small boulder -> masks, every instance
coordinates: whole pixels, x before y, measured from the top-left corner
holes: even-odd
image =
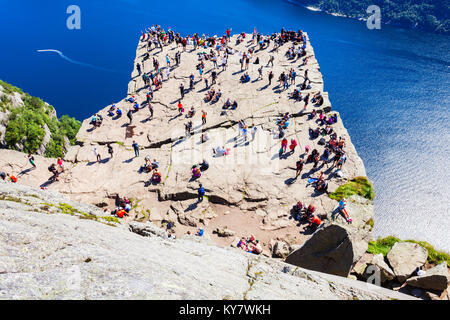
[[[220,237],[231,237],[236,235],[236,232],[231,230],[226,227],[222,228],[218,227],[214,231],[213,233],[215,233]]]
[[[446,289],[448,285],[448,278],[447,263],[443,261],[442,263],[426,271],[426,274],[422,276],[416,276],[411,278],[406,281],[408,285],[424,289],[435,290],[442,291]]]
[[[289,247],[287,243],[283,241],[276,241],[272,248],[272,257],[281,258],[285,258],[289,255],[290,251]]]
[[[417,244],[409,242],[396,242],[387,255],[387,259],[399,281],[402,283],[419,267],[423,266],[427,260],[428,252],[425,248]]]

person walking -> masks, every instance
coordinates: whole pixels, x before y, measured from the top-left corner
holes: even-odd
[[[137,142],[133,140],[133,142],[132,146],[134,150],[135,154],[135,157],[139,157],[139,146]]]

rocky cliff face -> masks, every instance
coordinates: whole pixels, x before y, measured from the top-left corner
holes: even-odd
[[[148,52],[162,64],[163,82],[150,103],[154,111],[152,119],[145,101],[146,87],[137,70],[133,70],[128,92],[143,108],[133,114],[132,123],[125,115],[134,105],[124,99],[115,105],[123,110],[123,117],[108,116],[109,106],[98,112],[103,118],[101,127],[93,127],[88,119],[84,121],[77,137],[77,145],[69,147],[65,157],[65,169],[58,182],[49,183],[47,167],[56,160],[36,156],[37,168],[30,171],[22,153],[1,149],[0,169],[18,175],[19,183],[46,189],[26,198],[32,205],[9,199],[6,210],[9,223],[17,227],[17,232],[8,234],[6,226],[0,234],[9,241],[11,250],[17,253],[7,266],[13,270],[29,270],[19,248],[37,247],[30,261],[40,272],[17,277],[8,270],[7,295],[16,290],[21,297],[117,297],[121,294],[129,298],[246,298],[315,299],[390,298],[392,293],[347,279],[305,270],[294,265],[344,276],[367,248],[368,235],[366,223],[374,215],[372,202],[356,198],[351,203],[353,226],[347,226],[336,213],[337,202],[324,193],[316,192],[306,181],[323,169],[331,192],[355,176],[366,176],[365,169],[337,112],[333,111],[323,84],[323,79],[310,42],[306,42],[307,62],[289,60],[285,54],[291,44],[285,44],[276,51],[271,47],[261,50],[247,40],[237,44],[235,35],[229,43],[233,53],[229,55],[227,69],[215,68],[211,61],[205,61],[204,77],[211,83],[211,72],[217,72],[217,83],[206,89],[196,70],[200,53],[211,50],[189,48],[185,53],[174,44]],[[305,164],[302,174],[295,180],[295,163],[307,146],[323,154],[324,146],[309,133],[319,127],[318,119],[309,116],[313,110],[338,117],[338,122],[332,126],[337,135],[345,139],[347,160],[342,170],[343,177],[336,175],[336,168],[321,167],[316,171],[311,163]],[[72,200],[102,205],[110,210],[114,207],[111,198],[118,194],[135,200],[131,214],[116,228],[105,224],[115,224],[95,207],[73,210],[79,205],[60,199],[62,193]],[[234,250],[215,247],[212,243],[227,247],[233,242],[233,236],[242,237],[251,234],[262,241],[265,256],[271,248],[275,257],[288,257],[289,265],[263,257],[250,256]],[[291,217],[291,208],[299,200],[307,204],[314,204],[318,214],[326,217],[327,223],[311,237],[312,231]],[[150,224],[142,225],[138,222],[154,223],[158,227],[169,221],[174,222],[178,237],[202,227],[212,242],[206,245],[190,240],[177,240],[176,245]],[[298,142],[296,150],[279,157],[280,141],[277,132],[277,121],[285,112],[290,112],[290,123],[285,136]],[[306,70],[311,86],[301,92],[305,95],[322,92],[325,101],[320,107],[291,99],[290,94],[302,81]],[[84,280],[75,292],[54,284],[68,276],[67,269],[74,266]],[[149,174],[141,172],[145,156],[158,160],[162,183],[151,183]],[[147,50],[145,43],[139,42],[135,62],[141,64],[143,72],[154,73],[151,59],[142,60]],[[297,83],[284,91],[276,79],[283,72],[288,72],[293,67],[297,73]],[[209,162],[209,168],[198,180],[191,177],[191,167],[204,159]],[[255,51],[248,69],[240,72],[239,56],[253,46]],[[249,133],[246,141],[238,129],[239,120],[257,129],[254,137]],[[223,93],[218,102],[205,102],[205,95],[212,88]],[[15,281],[49,287],[43,291],[27,291],[25,286],[15,285]],[[195,74],[194,86],[180,99],[179,85],[189,88],[190,74]],[[200,182],[205,187],[207,196],[202,203],[197,203],[197,189]],[[229,155],[220,157],[211,151],[219,146],[229,149]],[[221,108],[227,99],[239,102],[236,110]],[[135,140],[140,146],[140,157],[135,157],[132,145]],[[193,122],[192,134],[185,134],[184,125],[189,121]],[[41,237],[55,243],[51,249],[44,244],[39,248]],[[246,72],[250,73],[251,81],[241,84],[239,79]],[[48,212],[66,212],[74,217],[42,214]],[[193,106],[197,112],[193,118],[187,118],[186,113]],[[174,66],[174,55],[181,51],[181,63]],[[267,80],[269,70],[276,75],[270,86]],[[107,151],[107,143],[113,146],[114,154],[111,158]],[[185,112],[179,116],[177,104],[183,103]],[[102,160],[98,163],[93,151],[98,148]],[[11,189],[6,196],[14,198],[19,190]],[[32,210],[38,217],[16,213]],[[172,67],[165,67],[166,54],[172,61]],[[257,80],[259,67],[263,68],[263,80]],[[206,125],[201,120],[202,109],[207,113]],[[59,232],[53,234],[48,231],[54,223]],[[199,138],[206,133],[210,138],[203,144]],[[24,228],[35,225],[29,237]],[[54,204],[42,204],[38,198],[56,197],[42,201]],[[318,240],[325,232],[326,246]],[[212,287],[208,293],[202,293],[201,287]],[[125,271],[130,262],[133,275]],[[274,66],[266,64],[274,55]],[[217,275],[211,279],[204,278],[208,273]],[[168,275],[159,273],[160,269],[169,270]],[[149,240],[141,235],[151,235]]]
[[[104,217],[103,211],[93,206],[74,202],[59,193],[13,184],[0,182],[0,242],[0,299],[351,299],[414,299],[409,296],[358,281],[307,270],[264,257],[248,254],[234,248],[220,248],[207,241],[192,238],[174,239],[167,238],[164,231],[149,223],[145,224],[134,222],[130,225],[117,223]]]

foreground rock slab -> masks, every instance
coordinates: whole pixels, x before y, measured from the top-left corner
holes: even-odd
[[[80,211],[91,210],[96,213],[93,207],[72,202],[61,194],[0,182],[0,253],[0,299],[225,299],[414,299],[409,296],[361,282],[297,268],[275,260],[249,254],[234,248],[220,248],[201,238],[168,239],[162,230],[148,224],[121,224],[114,226],[68,214],[47,212],[40,203],[56,206],[61,202],[69,202],[74,209]],[[25,200],[19,201],[14,196],[20,195]]]

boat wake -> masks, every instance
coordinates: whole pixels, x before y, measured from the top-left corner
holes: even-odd
[[[64,55],[61,51],[53,49],[41,49],[43,50],[38,50],[36,51],[40,53],[45,52],[52,52],[57,54],[62,58],[67,61],[73,64],[84,66],[103,71],[112,72],[116,72],[116,71],[104,68],[86,63],[77,61],[70,58]]]

